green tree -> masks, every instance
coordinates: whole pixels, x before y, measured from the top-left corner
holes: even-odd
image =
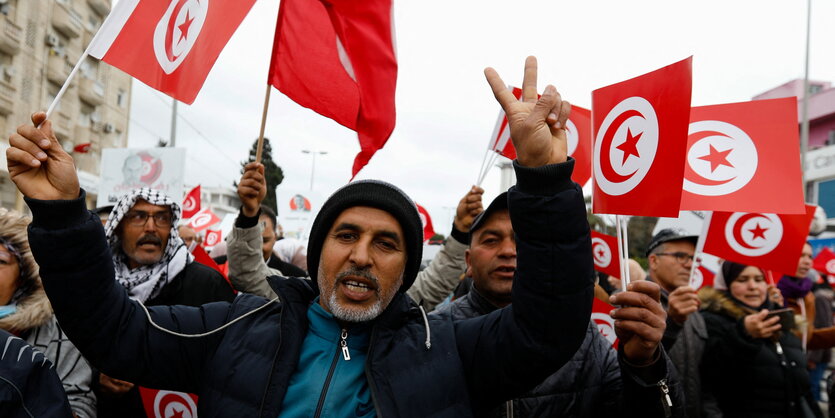
[[[265,137],[264,140],[261,161],[265,168],[265,174],[267,186],[267,194],[262,204],[273,209],[278,214],[276,198],[276,188],[282,182],[284,177],[282,169],[273,161],[271,145],[269,139]],[[249,156],[247,160],[241,163],[241,174],[243,174],[245,165],[250,162],[255,161],[258,140],[256,138],[249,152]],[[233,185],[237,190],[237,181]]]

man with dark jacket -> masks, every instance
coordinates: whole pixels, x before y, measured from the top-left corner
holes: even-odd
[[[68,335],[89,359],[110,374],[149,386],[198,393],[200,415],[231,416],[479,416],[502,402],[524,393],[571,357],[584,338],[591,311],[593,270],[589,232],[581,189],[569,179],[575,162],[567,157],[565,126],[570,107],[550,85],[537,101],[535,58],[527,59],[522,101],[517,100],[492,68],[485,71],[496,98],[507,113],[518,158],[514,164],[519,184],[508,193],[509,212],[513,221],[519,253],[512,306],[467,321],[455,321],[448,315],[427,316],[404,294],[416,277],[421,257],[422,227],[414,202],[396,187],[380,181],[358,181],[343,187],[326,200],[311,229],[308,258],[311,279],[270,279],[279,299],[274,301],[243,294],[230,303],[215,303],[196,308],[178,306],[152,307],[148,313],[112,280],[113,268],[97,219],[84,209],[84,192],[79,188],[71,157],[62,150],[43,112],[33,115],[33,126],[21,126],[10,139],[8,171],[34,213],[29,237],[49,297]],[[657,350],[643,345],[637,328],[622,337],[637,366],[651,364]]]
[[[657,347],[657,356],[650,365],[636,368],[622,350],[618,353],[601,334],[593,322],[589,322],[584,341],[571,360],[531,391],[494,410],[491,415],[497,417],[529,417],[552,416],[566,417],[657,416],[684,416],[683,395],[673,374],[673,366],[659,345],[664,328],[665,314],[658,301],[659,291],[657,284],[646,282],[634,282],[629,291],[621,293],[626,302],[633,297],[649,296],[648,305],[630,308],[642,310],[646,315],[640,322],[646,326],[644,344]],[[514,229],[509,216],[507,193],[501,193],[474,221],[470,230],[469,241],[470,247],[466,251],[467,276],[473,278],[473,285],[466,295],[439,309],[442,313],[448,313],[457,321],[489,314],[511,303],[514,272],[517,266],[517,247],[514,237]],[[618,335],[626,332],[620,320],[614,327]]]

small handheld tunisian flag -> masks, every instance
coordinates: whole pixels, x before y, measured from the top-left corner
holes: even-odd
[[[102,60],[122,70],[153,88],[189,105],[194,101],[210,70],[224,47],[256,0],[157,0],[153,1],[121,0],[115,5],[88,47],[87,52],[92,56]]]
[[[139,387],[140,394],[147,417],[152,418],[187,417],[197,417],[197,406],[198,398],[196,395],[172,391],[152,389]]]
[[[397,75],[397,61],[395,55],[392,4],[391,0],[329,0],[281,0],[270,70],[269,82],[297,103],[358,132],[361,150],[355,159],[352,170],[352,178],[366,165],[375,152],[385,145],[395,126],[395,91]]]
[[[432,238],[435,234],[431,218],[428,212],[425,208],[420,205],[416,203],[417,208],[423,225],[423,229],[424,233],[423,240],[424,242]]]
[[[591,111],[572,104],[568,121],[566,122],[567,154],[575,159],[574,170],[572,176],[572,180],[582,186],[588,182],[591,176]],[[490,149],[512,160],[516,158],[516,152],[510,137],[510,130],[504,110],[500,110],[497,122],[489,145]],[[517,99],[521,98],[522,90],[517,87],[508,86]]]
[[[215,230],[207,229],[206,232],[204,243],[206,247],[214,247],[222,241],[222,230]]]
[[[620,278],[621,274],[618,241],[616,237],[600,233],[596,231],[591,231],[592,252],[595,269],[612,277]]]
[[[686,142],[690,107],[692,76],[692,57],[641,76],[592,91],[592,112],[594,145],[592,154],[593,178],[593,213],[673,217],[678,216],[681,197]]]
[[[797,100],[793,97],[691,108],[686,162],[685,167],[681,210],[756,211],[786,214],[805,214],[798,142],[797,115]]]
[[[591,320],[595,322],[599,330],[606,340],[610,342],[616,350],[619,342],[615,330],[614,320],[611,318],[610,313],[614,308],[613,306],[594,297],[591,316]]]
[[[825,246],[820,252],[814,259],[813,263],[814,269],[823,274],[831,275],[835,276],[835,253]]]
[[[743,264],[755,266],[780,273],[792,275],[796,272],[799,257],[807,237],[816,206],[806,205],[807,213],[800,215],[783,215],[763,213],[723,212],[712,212],[704,222],[708,222],[707,236],[699,238],[704,241],[704,252],[724,259]]]
[[[197,214],[201,209],[201,186],[197,185],[187,194],[183,201],[182,206],[182,217],[186,219],[190,218]]]
[[[198,232],[209,227],[214,224],[222,220],[207,207],[201,210],[191,218],[188,224],[190,226],[196,231]]]
[[[697,269],[694,273],[693,281],[692,281],[691,285],[693,289],[697,290],[703,287],[713,287],[715,279],[716,274],[712,271],[708,269],[701,265],[698,265]]]

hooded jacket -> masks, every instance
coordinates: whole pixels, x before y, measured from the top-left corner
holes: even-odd
[[[91,389],[92,372],[90,366],[66,335],[56,320],[42,285],[38,267],[30,250],[26,230],[30,220],[15,212],[0,208],[0,237],[15,247],[20,255],[19,263],[21,276],[18,283],[18,293],[13,299],[17,304],[15,312],[0,319],[0,329],[10,332],[20,337],[54,363],[54,368],[63,386],[72,409],[79,417],[95,417],[96,398]]]
[[[822,415],[810,392],[809,379],[800,340],[790,332],[781,331],[775,339],[755,339],[746,332],[743,319],[756,311],[733,300],[726,292],[712,289],[704,289],[700,292],[702,314],[707,328],[708,338],[704,351],[701,368],[703,393],[705,397],[715,398],[719,409],[725,417],[804,417],[812,414],[818,417]]]
[[[518,258],[513,305],[478,318],[455,322],[450,315],[425,315],[401,290],[373,323],[364,368],[376,416],[420,417],[433,416],[464,417],[482,414],[502,402],[522,394],[570,359],[585,337],[591,310],[593,281],[590,236],[581,189],[570,181],[573,159],[566,163],[536,168],[516,167],[518,183],[509,196],[511,218],[517,235]],[[29,233],[47,292],[68,333],[86,355],[108,375],[148,386],[198,394],[200,416],[278,416],[296,368],[325,366],[300,364],[299,356],[308,327],[307,313],[316,295],[307,280],[270,278],[270,284],[281,300],[270,303],[260,297],[242,294],[231,303],[219,302],[195,308],[180,306],[149,307],[152,326],[141,305],[129,299],[124,289],[113,280],[113,268],[97,217],[83,209],[84,194],[74,201],[27,201],[36,219]],[[185,334],[212,333],[198,338],[177,336],[158,330],[156,326]]]

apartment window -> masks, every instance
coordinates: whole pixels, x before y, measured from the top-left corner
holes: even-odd
[[[126,107],[127,97],[127,93],[125,89],[120,88],[117,93],[116,102],[117,106],[124,108]]]
[[[2,14],[14,18],[14,13],[16,0],[5,0],[7,1],[0,0],[0,14]]]
[[[13,56],[0,52],[0,80],[10,84],[12,81],[12,76],[14,75],[13,60]]]
[[[809,94],[812,95],[816,94],[822,90],[823,89],[823,85],[819,84],[810,84],[809,87]]]
[[[835,130],[830,130],[828,133],[828,137],[825,143],[825,145],[835,145]]]
[[[829,218],[835,218],[835,178],[830,180],[822,181],[817,183],[817,204],[823,208]]]

